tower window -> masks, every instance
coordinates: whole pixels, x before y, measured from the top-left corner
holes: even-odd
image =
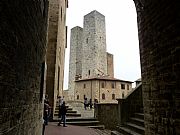
[[[102,99],[105,100],[105,94],[103,92],[102,97]]]
[[[83,87],[86,88],[86,84],[85,83]]]
[[[115,94],[112,94],[112,99],[115,100]]]
[[[127,83],[127,90],[129,90],[129,85]]]
[[[115,87],[115,83],[113,81],[111,85],[114,90]]]
[[[125,84],[121,84],[121,89],[125,89]]]
[[[88,45],[88,39],[87,37],[86,42]]]
[[[77,95],[77,99],[79,99],[79,95]]]
[[[104,88],[104,82],[102,82],[101,85],[102,88]]]
[[[90,69],[88,72],[90,76]]]

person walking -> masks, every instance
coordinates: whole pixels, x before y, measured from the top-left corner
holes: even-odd
[[[87,106],[88,108],[88,101],[86,97],[84,100],[84,105],[85,111]]]
[[[58,124],[59,127],[62,121],[63,123],[63,127],[67,127],[66,124],[66,117],[67,109],[65,105],[65,101],[63,101],[63,104],[61,106],[61,119]]]
[[[89,102],[90,109],[92,109],[93,104],[92,103],[92,99],[90,99]]]

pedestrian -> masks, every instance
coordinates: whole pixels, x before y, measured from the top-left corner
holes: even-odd
[[[63,103],[63,99],[60,95],[58,98],[59,110],[59,120],[58,127],[60,125],[62,116],[61,115],[61,107]]]
[[[88,107],[88,102],[87,98],[84,98],[84,107],[86,111],[86,107]]]
[[[63,127],[67,127],[66,124],[66,117],[67,109],[65,105],[65,101],[63,101],[63,103],[61,107],[61,119],[58,124],[59,127],[62,121],[63,123]]]
[[[92,109],[93,104],[92,103],[92,99],[90,99],[89,102],[90,109]]]
[[[50,107],[48,103],[49,102],[44,101],[44,115],[43,113],[44,123],[45,125],[49,125],[48,124],[50,113]]]
[[[97,115],[97,108],[98,100],[96,99],[94,99],[94,116],[96,119]]]

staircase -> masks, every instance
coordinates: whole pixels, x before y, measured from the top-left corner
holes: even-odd
[[[69,105],[67,106],[65,107],[67,107],[66,120],[66,124],[73,125],[81,126],[85,126],[90,128],[103,129],[105,128],[104,125],[99,125],[99,121],[97,121],[97,119],[92,117],[88,118],[90,117],[86,118],[88,117],[81,117],[83,116],[79,113],[77,112],[79,111],[73,110],[73,108]],[[56,122],[60,121],[59,120],[58,116],[59,110],[59,106],[57,105],[55,110],[54,117],[53,121]],[[91,110],[87,110],[87,112],[89,111]]]
[[[122,126],[117,126],[117,131],[113,131],[112,130],[111,135],[143,135],[145,134],[144,121],[144,114],[142,113],[134,113],[133,117],[130,117],[128,122],[127,122]]]

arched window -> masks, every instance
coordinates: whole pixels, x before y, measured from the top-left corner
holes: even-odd
[[[77,95],[77,101],[79,99],[79,95]]]
[[[115,94],[112,94],[112,99],[115,100]]]
[[[102,99],[105,100],[105,94],[103,92],[102,97]]]

